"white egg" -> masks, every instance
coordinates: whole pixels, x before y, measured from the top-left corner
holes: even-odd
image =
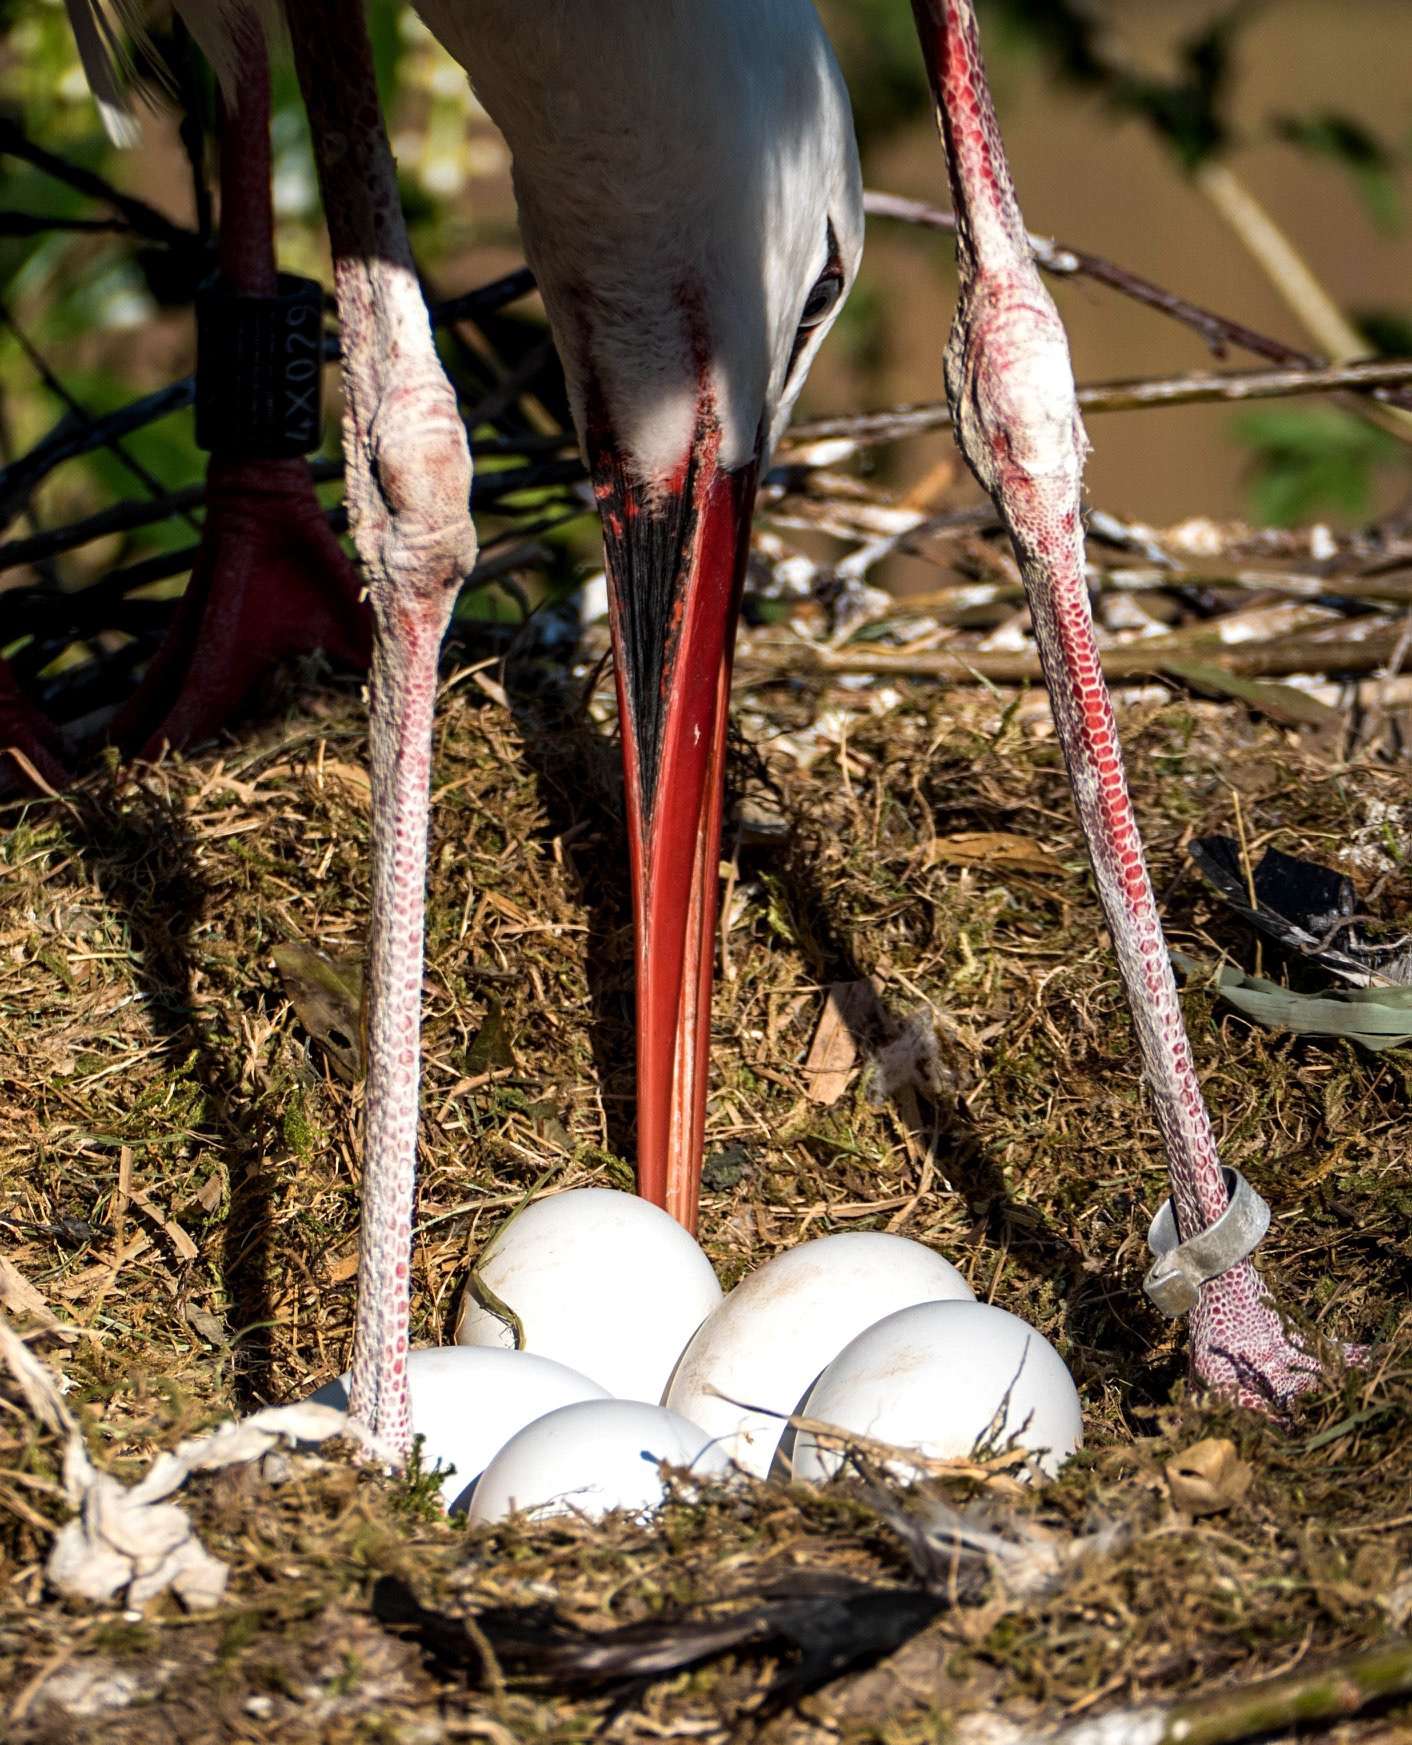
[[[508,1222],[492,1240],[478,1262],[479,1279],[521,1320],[525,1349],[581,1370],[615,1397],[658,1403],[682,1347],[723,1296],[711,1264],[693,1238],[667,1213],[633,1194],[591,1188],[573,1190],[532,1203]],[[468,1285],[455,1335],[461,1345],[511,1348],[515,1342],[511,1327],[474,1299]]]
[[[971,1300],[972,1291],[956,1268],[931,1249],[898,1235],[858,1232],[824,1237],[784,1252],[740,1283],[700,1328],[680,1359],[664,1403],[710,1431],[736,1463],[756,1476],[766,1477],[788,1415],[796,1411],[820,1372],[851,1339],[884,1316],[910,1304],[944,1298]]]
[[[537,1519],[576,1513],[595,1518],[619,1508],[644,1516],[660,1505],[666,1494],[660,1464],[688,1468],[698,1475],[725,1473],[730,1464],[701,1428],[667,1409],[635,1401],[611,1400],[566,1406],[537,1420],[512,1437],[486,1468],[471,1497],[468,1515],[471,1522],[496,1522],[517,1511],[528,1511]]]
[[[422,1437],[422,1470],[447,1469],[441,1487],[442,1500],[449,1512],[463,1508],[470,1488],[500,1448],[524,1426],[558,1408],[575,1403],[605,1401],[610,1396],[595,1382],[560,1363],[525,1352],[454,1346],[417,1349],[410,1353],[408,1370],[413,1435]],[[324,1386],[313,1397],[317,1403],[347,1408],[348,1375]]]
[[[809,1394],[802,1416],[937,1459],[969,1457],[980,1445],[996,1450],[1015,1444],[1038,1455],[1040,1470],[1051,1477],[1082,1442],[1082,1415],[1077,1391],[1063,1360],[1045,1337],[1020,1318],[995,1306],[973,1302],[942,1301],[919,1304],[889,1315],[854,1339],[829,1365]],[[842,1457],[800,1429],[793,1452],[793,1468],[798,1478],[815,1480],[835,1475]],[[917,1474],[906,1462],[892,1462],[891,1467],[902,1478]]]

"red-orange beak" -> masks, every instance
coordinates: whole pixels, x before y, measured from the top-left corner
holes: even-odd
[[[678,478],[648,488],[628,475],[608,440],[589,438],[590,460],[603,524],[624,760],[635,923],[639,1192],[694,1232],[697,1220],[709,1058],[711,988],[731,664],[757,479],[756,465],[728,472],[717,468],[718,435],[706,416]]]

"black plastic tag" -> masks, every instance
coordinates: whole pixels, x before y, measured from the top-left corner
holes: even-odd
[[[316,281],[281,273],[276,294],[268,297],[239,293],[217,280],[202,289],[197,298],[196,442],[203,450],[238,459],[278,459],[300,457],[320,447],[322,437],[323,289]]]

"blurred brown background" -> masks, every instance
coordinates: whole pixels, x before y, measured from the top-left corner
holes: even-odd
[[[1343,110],[1391,142],[1412,143],[1412,9],[1396,0],[1281,0],[1260,10],[1235,40],[1230,123],[1239,143],[1231,162],[1345,309],[1412,311],[1412,238],[1377,228],[1347,171],[1268,138],[1268,122],[1281,114]],[[1237,320],[1306,349],[1317,350],[1249,256],[1146,125],[1057,80],[1040,55],[1011,40],[990,58],[1001,120],[1029,227],[1104,256]],[[1232,515],[1248,511],[1244,452],[1232,439],[1232,411],[1201,407],[1103,416],[1091,420],[1090,495],[1114,511],[1159,523],[1198,513]],[[949,275],[948,244],[922,242],[893,225],[874,221],[869,234],[867,273],[882,306],[885,338],[881,379],[867,386],[887,398],[916,398],[936,377],[935,356],[949,303],[937,300],[937,284]],[[1114,294],[1079,281],[1055,286],[1081,381],[1257,364],[1243,353],[1217,364],[1194,335]],[[1155,70],[1170,67],[1177,45],[1221,10],[1194,0],[1128,1],[1105,9],[1124,48]],[[935,199],[945,196],[939,161],[925,130],[914,128],[869,150],[866,172],[871,185]],[[816,383],[814,400],[858,404],[856,387]],[[1383,479],[1384,502],[1401,487]]]

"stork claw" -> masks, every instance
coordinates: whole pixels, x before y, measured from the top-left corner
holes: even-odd
[[[1202,1286],[1199,1302],[1191,1313],[1191,1373],[1200,1385],[1232,1403],[1271,1416],[1284,1416],[1297,1397],[1318,1385],[1328,1373],[1329,1361],[1351,1367],[1368,1362],[1373,1348],[1362,1344],[1336,1343],[1316,1352],[1286,1323],[1259,1273],[1249,1259]]]

